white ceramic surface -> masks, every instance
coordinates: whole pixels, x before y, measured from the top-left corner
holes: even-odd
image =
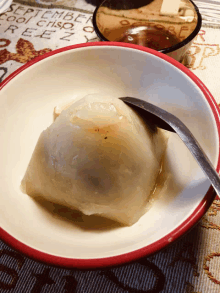
[[[12,0],[0,0],[0,14],[6,12],[7,8],[8,9],[12,2]]]
[[[172,134],[169,140],[165,163],[167,169],[171,171],[172,176],[167,191],[138,222],[131,227],[114,227],[96,218],[87,219],[83,223],[81,217],[71,221],[69,216],[61,211],[61,217],[55,212],[51,213],[51,204],[46,208],[21,192],[20,184],[40,133],[52,123],[54,106],[76,95],[83,96],[90,93],[107,93],[116,97],[131,96],[143,99],[158,105],[176,115],[189,127],[208,155],[215,166],[217,166],[219,151],[219,139],[216,121],[212,110],[202,90],[195,84],[191,78],[175,66],[163,59],[141,50],[121,46],[105,45],[106,44],[61,50],[56,54],[49,54],[48,58],[44,59],[25,69],[4,85],[0,92],[0,107],[1,111],[0,120],[0,184],[1,188],[0,199],[0,225],[2,229],[22,243],[41,252],[56,256],[72,259],[93,259],[117,256],[146,247],[161,239],[182,225],[184,221],[193,217],[194,212],[202,202],[209,188],[210,184],[187,149],[176,135]],[[173,240],[172,235],[169,242]]]

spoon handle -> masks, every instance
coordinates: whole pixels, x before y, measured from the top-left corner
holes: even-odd
[[[175,123],[176,123],[175,128],[172,126],[175,130],[175,131],[185,144],[188,148],[194,157],[197,161],[203,171],[209,179],[217,194],[220,195],[220,178],[214,167],[209,159],[202,149],[199,143],[198,142],[189,130],[179,119],[175,117],[177,119]]]
[[[194,157],[197,161],[203,171],[209,179],[212,184],[218,195],[220,195],[220,178],[218,174],[207,156],[204,152],[196,139],[191,132],[185,125],[184,123],[172,114],[150,103],[141,100],[141,104],[139,99],[127,97],[122,99],[124,101],[132,104],[149,112],[163,120],[174,130],[185,144]]]

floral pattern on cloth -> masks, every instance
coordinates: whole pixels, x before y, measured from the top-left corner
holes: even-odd
[[[90,11],[78,9],[72,10],[66,10],[58,8],[49,9],[45,8],[42,8],[40,4],[36,7],[33,7],[13,2],[9,9],[4,13],[0,15],[0,82],[26,62],[31,60],[35,57],[55,49],[71,45],[99,40],[96,35],[92,23],[92,5],[90,5]]]
[[[16,45],[16,53],[12,53],[4,49],[0,51],[0,65],[5,63],[6,62],[12,60],[21,63],[26,63],[29,61],[30,61],[36,57],[43,55],[53,50],[47,48],[37,51],[35,50],[33,45],[32,43],[28,41],[23,39],[19,39]],[[5,44],[10,44],[10,41],[5,39],[0,39],[0,42],[5,42]]]

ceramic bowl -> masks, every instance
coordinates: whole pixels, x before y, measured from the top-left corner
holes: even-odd
[[[95,9],[93,16],[93,25],[98,36],[103,41],[123,42],[145,46],[151,48],[168,55],[169,56],[180,62],[183,60],[184,56],[201,28],[202,20],[198,7],[190,0],[184,0],[180,2],[179,10],[176,15],[164,15],[160,12],[163,0],[144,0],[130,1],[105,0]]]
[[[171,175],[165,194],[156,200],[149,211],[136,223],[130,227],[122,227],[111,225],[98,217],[83,217],[64,209],[59,209],[50,204],[41,205],[20,190],[20,184],[39,136],[53,121],[53,110],[56,105],[75,96],[84,96],[91,93],[105,93],[116,97],[131,96],[146,100],[178,116],[191,130],[218,171],[220,166],[219,149],[219,111],[214,99],[205,86],[194,74],[174,59],[151,49],[129,44],[105,42],[98,42],[67,47],[53,51],[35,59],[20,68],[8,77],[0,86],[0,104],[1,108],[0,123],[0,162],[0,184],[1,188],[0,199],[0,238],[13,248],[39,261],[65,267],[94,268],[125,263],[156,252],[176,240],[194,226],[207,210],[215,196],[209,182],[188,150],[176,134],[172,133],[169,139],[164,164]]]

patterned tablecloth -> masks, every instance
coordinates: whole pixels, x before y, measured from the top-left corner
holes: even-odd
[[[220,201],[216,198],[208,212],[193,230],[179,241],[153,256],[141,259],[133,263],[113,268],[94,270],[61,269],[39,263],[26,257],[15,251],[0,241],[0,292],[19,292],[44,293],[48,292],[59,293],[83,292],[88,293],[125,293],[129,292],[142,293],[172,292],[181,293],[216,293],[220,291]],[[92,14],[98,2],[87,0],[15,0],[6,13],[0,14],[0,81],[4,80],[12,72],[27,62],[38,56],[55,49],[70,45],[98,40],[92,25]],[[218,103],[220,103],[219,79],[220,67],[220,31],[218,25],[211,27],[205,23],[182,63],[190,69],[205,83]]]

